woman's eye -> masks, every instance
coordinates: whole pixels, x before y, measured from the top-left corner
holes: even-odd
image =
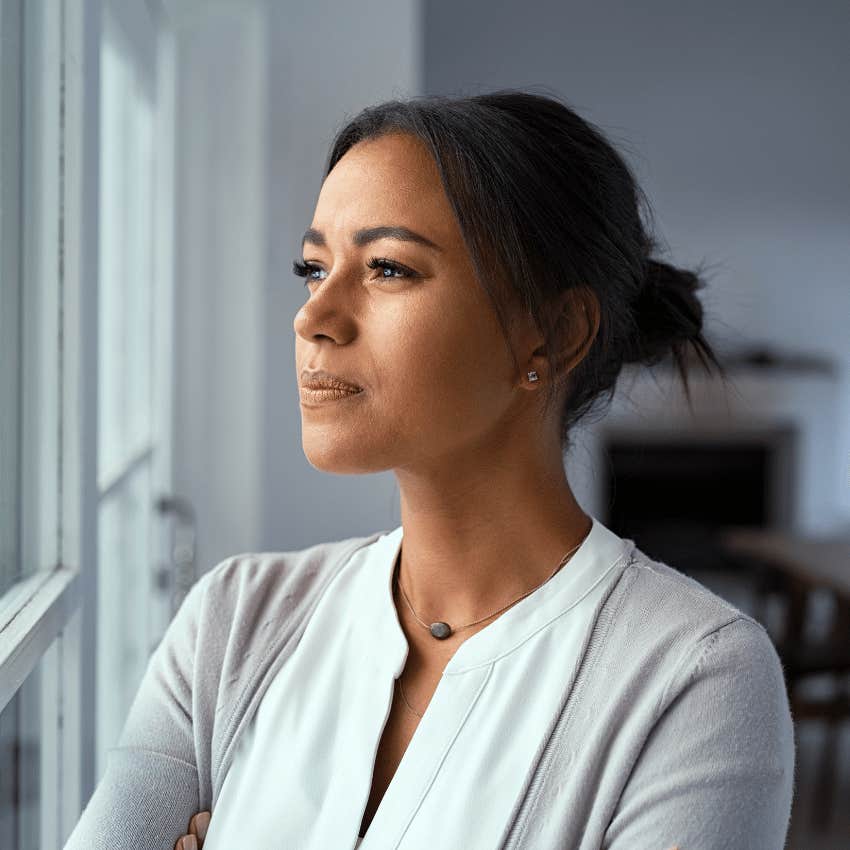
[[[386,258],[376,257],[371,257],[367,263],[368,267],[374,269],[380,269],[384,272],[389,272],[389,274],[382,274],[381,277],[386,279],[415,277],[417,274],[410,269]]]
[[[417,277],[418,273],[407,267],[385,258],[372,256],[366,264],[369,268],[379,270],[383,273],[379,274],[379,279],[401,279]],[[308,262],[303,262],[296,259],[293,263],[293,273],[305,278],[305,287],[311,282],[322,279],[316,275],[325,272],[323,268]]]
[[[322,272],[323,270],[319,267],[309,263],[302,262],[297,259],[293,261],[293,272],[294,274],[305,278],[305,287],[312,281],[319,279],[319,278],[312,276],[317,272]]]

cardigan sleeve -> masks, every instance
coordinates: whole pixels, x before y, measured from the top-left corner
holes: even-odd
[[[171,850],[177,838],[186,832],[190,818],[199,808],[199,782],[193,731],[193,681],[197,632],[203,599],[213,571],[209,571],[192,586],[150,658],[116,746],[108,751],[104,773],[65,845],[66,850]]]
[[[742,846],[754,850],[782,850],[787,836],[794,785],[795,755],[794,732],[781,661],[768,634],[759,623],[740,617],[700,639],[677,668],[659,705],[659,716],[645,742],[622,793],[603,840],[602,850],[667,850],[677,844],[681,850],[715,850]]]

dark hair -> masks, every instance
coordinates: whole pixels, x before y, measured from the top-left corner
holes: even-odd
[[[515,307],[529,311],[546,342],[546,352],[558,351],[569,312],[551,309],[557,298],[578,286],[590,291],[598,301],[600,320],[598,331],[584,358],[570,371],[559,420],[561,445],[569,445],[570,428],[603,398],[610,403],[623,363],[642,363],[651,367],[671,355],[675,360],[690,405],[687,358],[690,345],[707,372],[711,361],[722,375],[726,373],[702,333],[703,311],[695,292],[705,284],[698,274],[650,257],[658,245],[642,221],[642,209],[651,217],[649,204],[625,161],[598,129],[555,98],[514,89],[462,97],[432,95],[384,102],[364,109],[337,131],[325,166],[325,176],[354,144],[394,132],[410,133],[424,142],[435,160],[480,283],[490,297],[506,338]],[[548,381],[546,410],[556,398],[556,381]]]

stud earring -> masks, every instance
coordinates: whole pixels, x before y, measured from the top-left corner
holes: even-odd
[[[529,381],[537,381],[538,379],[538,375],[536,371],[532,370],[527,372],[527,374]]]

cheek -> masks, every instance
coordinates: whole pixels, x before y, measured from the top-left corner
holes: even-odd
[[[431,440],[441,434],[447,437],[478,433],[497,418],[507,399],[510,379],[505,364],[501,338],[494,340],[476,333],[472,322],[438,316],[433,322],[410,327],[396,337],[381,368],[386,384],[392,387],[391,408],[398,413],[399,426],[407,433],[419,433]]]

